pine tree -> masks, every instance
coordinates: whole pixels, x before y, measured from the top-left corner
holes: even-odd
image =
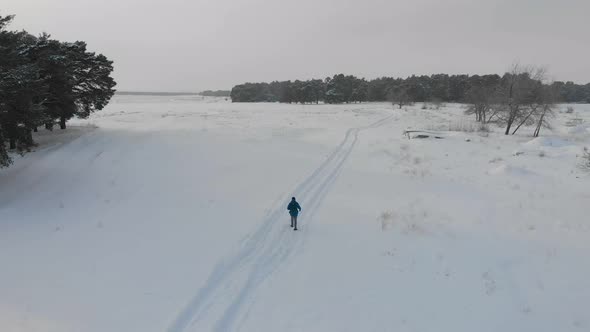
[[[0,128],[2,139],[2,149],[0,153],[1,163],[4,167],[10,160],[5,152],[4,139],[8,140],[10,149],[17,149],[22,151],[30,148],[33,144],[31,131],[37,126],[44,116],[43,108],[40,102],[46,89],[45,83],[40,76],[37,64],[30,62],[26,55],[29,50],[34,47],[36,38],[23,31],[15,32],[5,30],[6,25],[11,21],[12,16],[0,18]]]
[[[80,41],[73,43],[64,43],[50,39],[50,35],[43,35],[40,39],[37,46],[30,56],[32,60],[38,62],[43,76],[49,85],[49,93],[44,103],[52,122],[49,127],[55,120],[59,120],[61,130],[66,128],[66,121],[74,116],[85,118],[95,111],[104,108],[114,94],[115,83],[111,76],[113,69],[112,62],[101,54],[97,55],[86,50],[86,43]]]
[[[74,116],[85,118],[95,111],[104,108],[113,95],[115,83],[111,76],[113,69],[112,62],[102,55],[87,51],[85,43],[80,41],[73,43],[65,43],[54,40],[46,33],[36,38],[24,31],[10,31],[6,29],[14,16],[0,17],[0,168],[9,165],[11,161],[4,142],[8,141],[10,149],[26,150],[34,145],[32,133],[40,125],[44,124],[50,129],[58,118],[61,128],[65,129],[66,121]]]

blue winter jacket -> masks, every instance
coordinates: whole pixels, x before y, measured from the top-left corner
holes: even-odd
[[[292,216],[296,217],[301,209],[301,207],[298,202],[294,201],[291,201],[288,205],[287,210],[289,210],[289,214]]]

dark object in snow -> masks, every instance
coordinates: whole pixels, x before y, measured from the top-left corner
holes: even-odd
[[[410,139],[414,138],[415,139],[423,139],[430,138],[441,139],[445,138],[443,137],[438,133],[426,131],[416,130],[408,130],[404,131],[404,135],[405,135]],[[414,135],[410,135],[414,133],[418,133]]]

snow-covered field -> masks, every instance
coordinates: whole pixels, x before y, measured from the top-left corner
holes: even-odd
[[[540,138],[532,139],[528,127],[515,136],[501,136],[502,128],[492,127],[493,133],[448,131],[476,127],[458,104],[437,110],[422,110],[419,104],[399,110],[387,104],[324,105],[232,104],[222,99],[117,96],[108,108],[83,121],[75,121],[67,131],[39,132],[37,151],[16,159],[13,166],[0,172],[0,332],[38,332],[347,331],[548,331],[590,331],[590,200],[589,173],[579,167],[584,146],[590,147],[590,105],[574,105],[574,113],[565,113],[565,105],[560,108],[552,130],[542,129]],[[303,207],[298,233],[291,230],[286,205],[294,194]],[[435,131],[444,139],[409,139],[402,133],[407,129]]]

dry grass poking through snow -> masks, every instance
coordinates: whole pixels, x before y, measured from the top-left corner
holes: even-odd
[[[582,160],[580,163],[580,168],[581,168],[587,171],[590,171],[590,149],[586,147],[584,147],[583,152],[583,154],[581,158]]]
[[[486,124],[465,120],[455,121],[448,124],[447,125],[429,126],[428,130],[434,130],[454,132],[459,132],[472,133],[477,132],[486,134],[491,132],[488,124]]]

